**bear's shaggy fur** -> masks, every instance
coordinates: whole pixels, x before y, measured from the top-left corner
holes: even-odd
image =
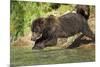
[[[32,28],[31,26],[32,34],[32,40],[36,41],[35,42],[35,44],[33,48],[43,48],[49,45],[49,44],[52,45],[57,43],[57,38],[63,38],[61,37],[65,38],[69,38],[67,37],[72,36],[76,34],[81,32],[82,34],[87,36],[91,38],[92,39],[96,38],[95,37],[95,36],[90,29],[87,22],[87,21],[86,17],[85,19],[83,15],[76,13],[69,13],[62,16],[58,17],[56,17],[52,15],[48,16],[50,17],[44,18],[38,18],[32,22]]]
[[[76,5],[75,10],[76,8],[76,13],[83,15],[88,21],[90,14],[90,9],[89,5]]]

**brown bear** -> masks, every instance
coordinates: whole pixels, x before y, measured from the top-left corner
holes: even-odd
[[[95,36],[90,29],[88,23],[88,21],[89,13],[88,16],[86,16],[84,11],[81,12],[81,10],[79,13],[77,8],[77,12],[75,13],[70,13],[63,15],[59,17],[58,17],[51,15],[46,18],[41,17],[36,19],[32,22],[31,30],[32,32],[32,36],[31,40],[36,42],[35,43],[35,44],[32,49],[37,48],[43,48],[49,45],[53,45],[57,43],[57,39],[60,38],[67,38],[81,32],[83,37],[83,35],[84,35],[91,38],[93,40],[95,40]],[[78,8],[78,6],[76,7]]]

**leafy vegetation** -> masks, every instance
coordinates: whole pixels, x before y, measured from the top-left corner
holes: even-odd
[[[11,21],[10,26],[11,24],[10,28],[11,26],[10,30],[11,29],[10,31],[12,36],[13,36],[16,41],[17,37],[22,36],[23,36],[27,33],[24,33],[27,31],[28,33],[28,29],[30,32],[29,28],[30,30],[31,21],[37,17],[39,17],[43,15],[51,9],[49,7],[48,9],[48,4],[44,3],[39,3],[27,2],[23,1],[25,2],[19,1],[11,1]]]
[[[10,8],[11,6],[10,14],[11,12],[11,16],[10,21],[11,19],[10,26],[11,24],[10,29],[11,34],[10,32],[12,40],[16,40],[18,37],[26,35],[30,32],[30,26],[33,20],[37,18],[37,17],[46,16],[46,14],[53,11],[54,10],[56,10],[50,6],[53,5],[51,3],[39,2],[34,2],[28,1],[30,2],[26,1],[16,1],[12,0],[11,3]],[[68,10],[71,10],[72,8],[72,6],[71,5],[67,6],[65,5],[67,4],[63,4],[57,8],[59,8],[57,11],[62,14]]]

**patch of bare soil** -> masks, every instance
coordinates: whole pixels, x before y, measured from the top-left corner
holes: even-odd
[[[19,37],[17,40],[12,43],[12,46],[23,47],[32,46],[33,41],[32,43],[31,38],[31,34],[28,35],[23,37]]]
[[[81,46],[77,48],[80,48],[91,49],[95,49],[95,44],[91,43],[86,45],[81,45]]]
[[[88,23],[90,27],[90,28],[95,35],[95,14],[91,14],[93,15],[90,15],[88,22]]]

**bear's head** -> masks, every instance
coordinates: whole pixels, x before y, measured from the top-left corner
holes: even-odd
[[[31,40],[34,41],[35,41],[41,37],[44,32],[44,31],[48,29],[48,30],[52,28],[56,21],[57,22],[56,18],[54,17],[56,16],[51,15],[46,18],[41,17],[36,19],[32,22],[31,31],[32,31],[32,35]]]
[[[32,41],[36,41],[38,39],[42,36],[42,33],[45,27],[45,22],[46,24],[45,18],[39,18],[35,20],[32,22],[31,31],[32,31],[32,35],[31,39]]]

